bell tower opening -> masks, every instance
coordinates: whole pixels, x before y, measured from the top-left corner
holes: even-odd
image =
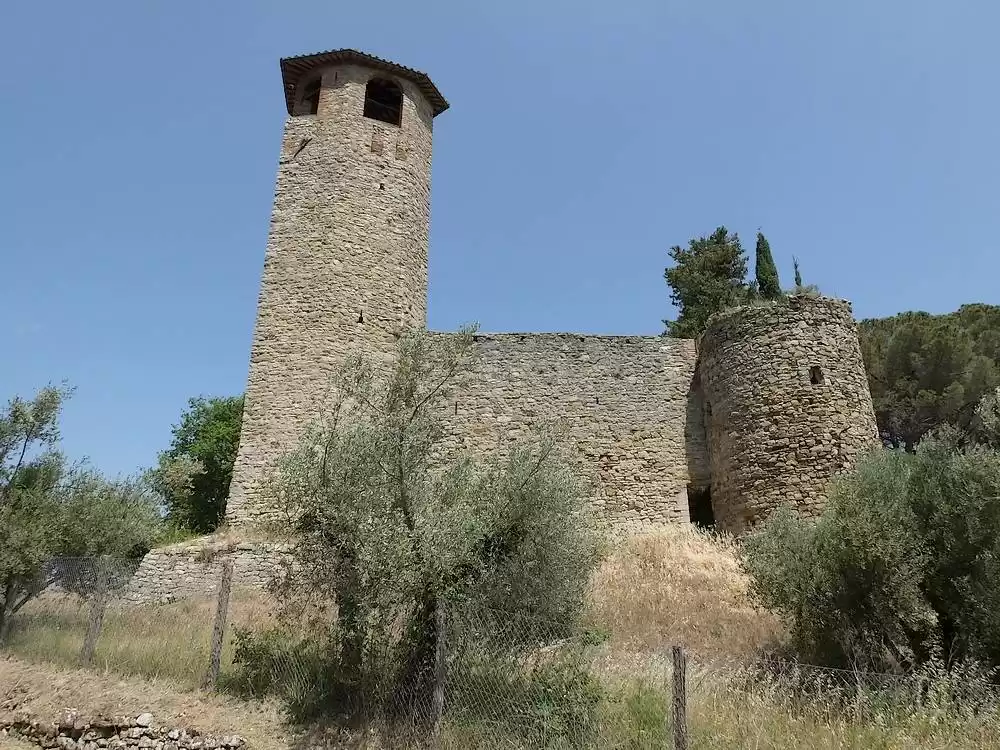
[[[366,85],[363,115],[368,118],[378,120],[399,127],[402,119],[402,106],[403,96],[399,85],[392,81],[379,78],[372,78]]]
[[[304,87],[301,103],[301,114],[314,115],[318,113],[318,109],[320,96],[321,82],[319,78],[315,78]]]

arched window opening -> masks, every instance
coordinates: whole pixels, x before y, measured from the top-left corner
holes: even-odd
[[[376,78],[369,81],[366,87],[364,108],[363,115],[368,118],[377,120],[397,126],[401,126],[402,106],[402,92],[399,86],[392,81]]]
[[[319,102],[321,82],[318,77],[305,86],[302,98],[301,110],[302,114],[308,114],[313,115],[317,114]]]

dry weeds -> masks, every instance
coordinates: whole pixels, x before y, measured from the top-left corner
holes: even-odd
[[[732,538],[703,532],[689,526],[675,526],[625,539],[597,571],[592,581],[589,598],[591,619],[610,633],[613,651],[629,653],[662,653],[674,644],[682,644],[703,655],[741,657],[782,638],[783,631],[777,617],[750,604],[747,593],[748,581],[740,569],[735,554],[735,542]]]
[[[244,701],[221,695],[189,690],[171,680],[128,678],[117,675],[29,663],[13,658],[0,659],[0,703],[9,700],[16,701],[17,708],[43,720],[56,720],[64,709],[76,709],[89,716],[138,714],[145,711],[152,713],[159,724],[195,728],[202,732],[220,735],[238,734],[246,739],[251,747],[264,750],[287,747],[290,737],[278,705],[267,701]]]
[[[208,665],[216,604],[214,599],[196,598],[169,604],[154,604],[138,606],[111,605],[106,613],[94,660],[95,667],[107,673],[170,680],[191,688],[199,687]],[[87,603],[72,594],[38,599],[27,604],[16,620],[5,649],[15,656],[37,662],[49,662],[68,667],[77,666],[88,625],[89,611]],[[225,669],[232,661],[232,634],[236,626],[265,627],[271,620],[274,601],[261,593],[236,590],[231,601],[228,637],[224,646],[222,664]]]

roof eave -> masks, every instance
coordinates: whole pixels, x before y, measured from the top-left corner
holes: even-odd
[[[449,104],[427,75],[421,72],[366,53],[350,49],[342,49],[279,59],[286,102],[286,109],[290,115],[293,111],[295,87],[301,77],[317,67],[333,63],[354,62],[385,71],[406,79],[417,86],[432,107],[433,117],[449,109]]]

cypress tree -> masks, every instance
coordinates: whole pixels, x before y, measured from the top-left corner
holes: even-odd
[[[758,231],[756,247],[755,271],[758,290],[761,296],[766,299],[777,299],[782,295],[778,273],[768,242],[762,233]]]
[[[794,278],[794,282],[797,292],[802,286],[802,279],[799,266],[798,260],[793,255]]]

